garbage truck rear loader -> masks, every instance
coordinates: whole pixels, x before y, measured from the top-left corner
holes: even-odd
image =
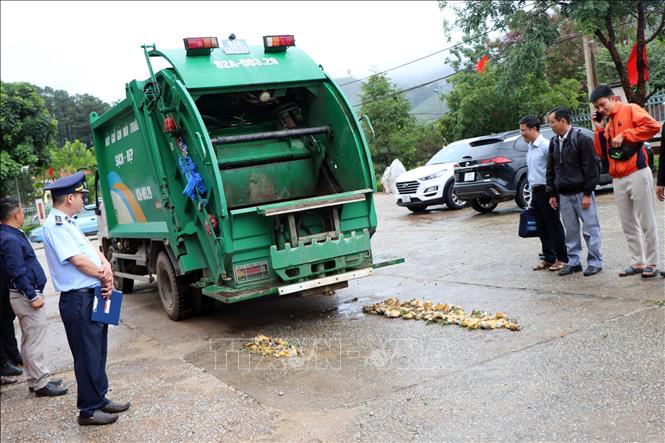
[[[233,35],[220,47],[215,37],[184,39],[185,50],[158,50],[153,44],[143,46],[151,77],[145,81],[132,81],[126,85],[126,98],[103,115],[90,114],[91,126],[98,167],[98,191],[105,232],[101,239],[103,251],[113,265],[116,288],[131,293],[135,281],[157,281],[161,301],[170,319],[179,320],[200,310],[205,297],[229,303],[270,295],[329,293],[347,285],[348,280],[370,275],[375,268],[402,261],[373,262],[370,238],[378,225],[372,195],[375,188],[370,152],[357,119],[339,88],[307,55],[294,46],[293,36],[264,36],[264,47],[251,47]],[[170,66],[154,73],[151,63],[153,57],[162,57]]]

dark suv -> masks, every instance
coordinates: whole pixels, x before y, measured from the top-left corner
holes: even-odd
[[[468,155],[462,158],[454,170],[455,180],[454,192],[460,200],[469,201],[475,210],[483,213],[492,211],[500,202],[514,199],[520,208],[526,207],[530,200],[530,192],[527,180],[526,169],[526,153],[529,147],[518,130],[508,132],[482,137],[474,141]],[[609,175],[607,161],[603,160],[599,186],[611,183],[612,179]],[[548,141],[554,134],[550,126],[541,126],[541,133]],[[653,167],[653,154],[647,144],[647,150],[649,165]],[[593,140],[594,133],[586,128],[579,128]]]

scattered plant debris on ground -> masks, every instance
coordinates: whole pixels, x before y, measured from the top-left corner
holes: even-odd
[[[265,356],[271,356],[279,358],[284,358],[295,357],[303,354],[303,351],[299,348],[293,345],[289,345],[288,341],[278,338],[273,338],[263,335],[258,335],[250,342],[244,345],[243,346],[243,350]]]
[[[389,298],[383,302],[372,305],[363,306],[363,312],[375,315],[382,315],[389,318],[396,318],[420,320],[443,325],[456,325],[470,329],[498,329],[503,328],[518,331],[522,328],[515,320],[509,319],[501,311],[493,314],[483,311],[472,310],[469,314],[461,307],[448,304],[433,304],[432,302],[415,299],[408,302],[402,302],[395,298]]]

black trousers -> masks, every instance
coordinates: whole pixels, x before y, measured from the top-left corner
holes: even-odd
[[[64,292],[60,294],[59,308],[67,338],[74,362],[74,369],[77,385],[77,405],[81,417],[91,417],[95,411],[105,406],[110,402],[106,397],[108,389],[108,381],[105,369],[107,356],[107,345],[108,325],[91,320],[94,292],[85,289]]]
[[[20,355],[15,335],[14,324],[15,314],[11,306],[9,296],[9,290],[3,283],[2,288],[2,300],[0,306],[0,363],[4,364],[7,361],[14,365]]]
[[[553,209],[549,203],[549,199],[544,186],[532,188],[532,194],[531,205],[534,210],[539,231],[539,235],[542,246],[542,251],[545,261],[552,263],[558,260],[568,263],[568,258],[565,240],[564,230],[560,220],[558,209]]]

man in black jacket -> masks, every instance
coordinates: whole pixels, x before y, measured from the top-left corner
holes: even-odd
[[[565,238],[569,260],[567,265],[558,274],[562,276],[582,271],[581,258],[582,248],[580,236],[580,219],[582,223],[582,232],[588,249],[587,266],[584,276],[594,275],[602,271],[603,259],[601,252],[601,233],[596,208],[594,191],[600,176],[600,162],[596,154],[592,140],[570,124],[570,111],[560,107],[550,111],[549,121],[555,134],[550,141],[546,178],[550,205],[554,208],[559,208],[565,230]]]

